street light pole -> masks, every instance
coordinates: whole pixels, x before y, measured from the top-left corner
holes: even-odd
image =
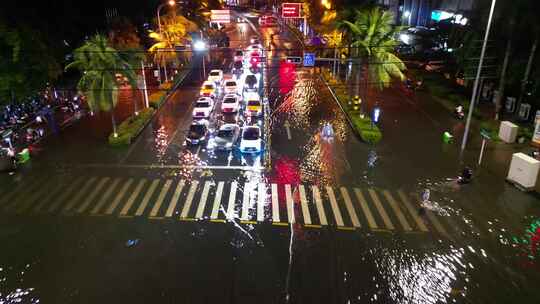
[[[488,21],[482,47],[479,63],[473,88],[473,92],[470,101],[468,114],[464,133],[461,148],[461,156],[465,149],[467,142],[470,125],[474,108],[474,104],[476,99],[476,95],[478,94],[480,78],[488,39],[491,26],[491,23],[496,2],[496,0],[492,0]]]
[[[159,31],[160,34],[162,34],[162,28],[160,20],[160,11],[166,4],[164,3],[163,3],[159,5],[157,9],[157,19]],[[172,7],[173,6],[177,3],[173,0],[169,0],[167,3],[168,5]],[[166,66],[166,63],[164,63],[164,69],[165,77],[165,81],[168,81]],[[161,78],[160,76],[160,80],[161,82]],[[159,71],[159,66],[158,69]]]

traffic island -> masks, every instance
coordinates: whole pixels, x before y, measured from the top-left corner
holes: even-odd
[[[142,110],[138,115],[134,115],[125,120],[119,125],[116,136],[114,134],[110,134],[108,141],[110,145],[115,146],[125,146],[130,144],[134,138],[138,136],[149,122],[152,118],[155,111],[156,110],[151,107]]]
[[[322,79],[330,91],[334,99],[344,114],[353,132],[363,141],[370,144],[375,144],[382,140],[382,133],[376,124],[372,121],[370,117],[364,115],[361,111],[359,102],[351,102],[351,97],[346,90],[346,84],[332,75],[328,70],[322,70]]]

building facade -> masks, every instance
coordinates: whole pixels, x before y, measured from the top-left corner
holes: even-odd
[[[394,13],[396,25],[397,24],[412,26],[429,26],[432,22],[432,11],[442,11],[454,13],[465,13],[474,9],[476,0],[377,0],[378,4],[387,8]]]

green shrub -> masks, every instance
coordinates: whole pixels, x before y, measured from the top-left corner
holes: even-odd
[[[166,95],[167,94],[163,91],[157,91],[159,92],[152,93],[149,97],[149,103],[150,107],[155,108],[153,109],[158,109],[161,104],[164,100],[164,98]]]
[[[382,138],[382,134],[380,130],[376,125],[372,124],[371,119],[368,117],[361,118],[357,114],[353,115],[350,115],[352,121],[361,138],[366,142],[371,144],[375,144],[379,142]]]
[[[110,145],[115,146],[123,146],[131,144],[132,139],[136,137],[152,117],[155,109],[150,107],[142,110],[138,115],[134,115],[130,117],[125,120],[118,126],[117,131],[118,135],[114,138],[114,134],[110,134],[108,140]]]

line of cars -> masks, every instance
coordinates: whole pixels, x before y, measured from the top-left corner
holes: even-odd
[[[259,79],[256,74],[246,73],[242,67],[241,73],[230,75],[225,75],[222,70],[214,70],[210,71],[208,78],[201,86],[199,98],[195,102],[192,115],[193,119],[186,138],[186,144],[191,146],[198,145],[206,145],[208,149],[216,151],[231,151],[237,148],[241,153],[259,153],[263,150],[262,125],[263,106],[258,90]]]

